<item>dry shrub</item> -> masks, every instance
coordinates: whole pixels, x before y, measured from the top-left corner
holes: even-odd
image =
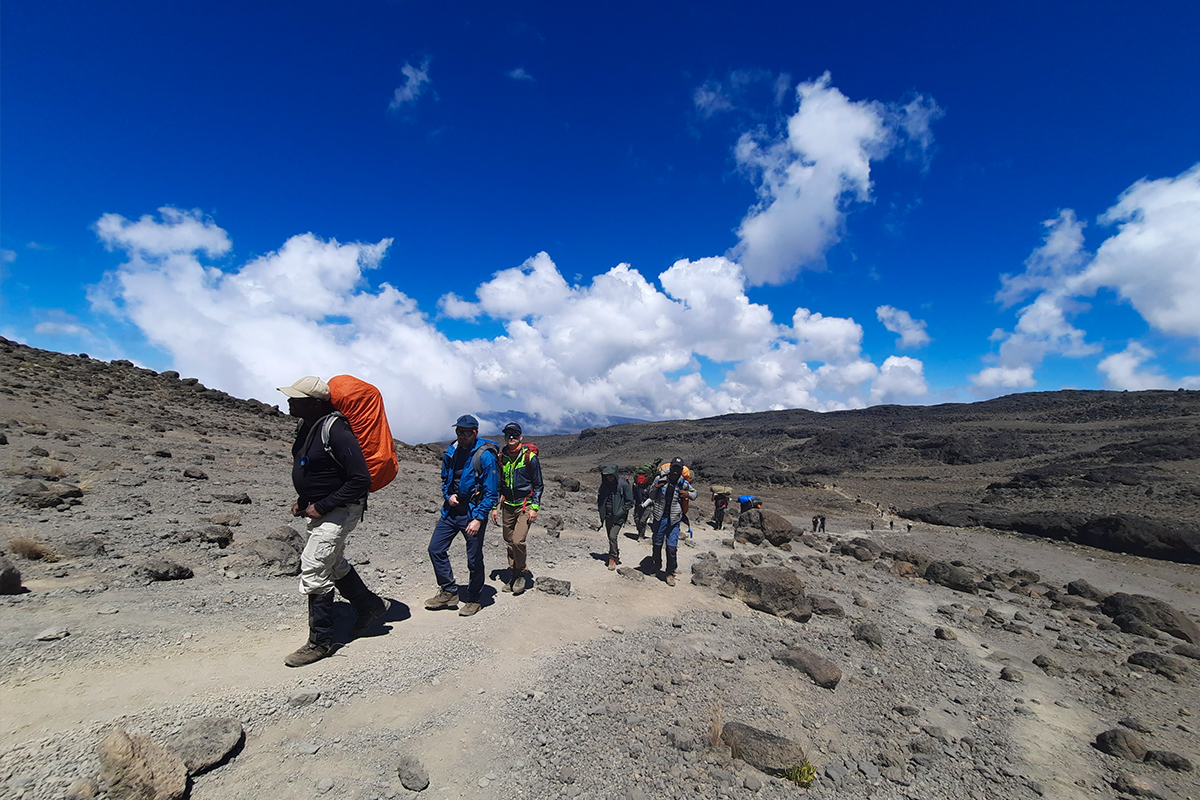
[[[709,707],[709,733],[708,738],[710,746],[717,747],[722,744],[723,718],[721,707],[715,703]]]
[[[67,470],[61,464],[53,463],[48,466],[43,468],[44,473],[48,476],[60,479],[66,476]]]
[[[8,543],[8,549],[15,554],[29,560],[53,560],[51,549],[30,536],[17,536],[10,539]]]

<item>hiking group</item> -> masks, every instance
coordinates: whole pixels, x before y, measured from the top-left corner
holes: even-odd
[[[334,652],[334,591],[339,592],[357,612],[351,636],[364,634],[383,619],[389,604],[367,587],[343,554],[348,537],[365,515],[369,493],[385,487],[398,473],[398,462],[379,390],[364,381],[343,374],[327,381],[308,375],[279,390],[288,397],[289,414],[300,419],[293,447],[293,482],[297,497],[290,510],[293,516],[305,518],[308,536],[301,557],[299,591],[307,596],[309,632],[307,643],[285,657],[286,666],[304,666],[324,658]],[[478,436],[479,422],[467,413],[455,421],[455,440],[444,452],[441,463],[442,509],[427,546],[439,592],[424,602],[428,610],[457,609],[460,616],[472,616],[480,610],[485,577],[483,542],[488,521],[501,524],[509,562],[502,590],[519,597],[528,587],[526,536],[540,509],[543,485],[537,446],[523,442],[521,425],[513,421],[503,427],[504,446]],[[597,501],[601,524],[608,532],[610,570],[620,563],[619,534],[632,509],[640,541],[651,528],[653,570],[675,587],[680,526],[686,522],[690,501],[696,498],[689,470],[678,457],[668,463],[654,462],[655,476],[640,468],[633,485],[612,464],[603,466]],[[465,540],[468,579],[464,598],[450,562],[449,549],[460,533]],[[717,528],[725,507],[718,503]]]

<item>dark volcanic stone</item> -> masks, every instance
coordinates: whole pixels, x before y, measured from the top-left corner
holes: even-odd
[[[721,595],[742,600],[747,606],[776,616],[801,622],[808,622],[812,615],[812,605],[805,594],[803,582],[792,569],[780,566],[730,569],[724,575],[718,591]]]
[[[961,592],[972,593],[977,593],[977,584],[971,571],[965,568],[939,561],[935,561],[929,564],[925,571],[924,577],[929,581]]]
[[[19,569],[6,558],[0,556],[0,595],[5,595],[18,594],[22,592],[22,579]]]
[[[1189,759],[1177,753],[1171,751],[1151,750],[1146,753],[1145,757],[1145,761],[1151,763],[1156,763],[1176,771],[1183,772],[1189,772],[1194,769],[1193,765]]]
[[[1135,595],[1123,593],[1115,593],[1106,598],[1101,607],[1103,612],[1110,617],[1119,625],[1118,618],[1125,615],[1131,616],[1152,627],[1192,644],[1200,644],[1200,628],[1188,617],[1163,601],[1143,595]]]
[[[723,570],[714,552],[698,555],[692,564],[691,571],[692,575],[691,581],[694,585],[703,586],[714,586],[720,582]]]
[[[224,762],[234,754],[244,741],[244,733],[241,723],[231,718],[200,717],[186,721],[179,732],[169,744],[184,762],[189,774],[194,776],[210,770]]]
[[[740,514],[735,524],[735,539],[744,543],[759,544],[766,540],[777,547],[791,541],[794,531],[793,525],[781,515],[774,512],[760,509],[751,509]]]
[[[1088,600],[1099,603],[1104,601],[1108,597],[1108,593],[1102,591],[1093,586],[1088,581],[1081,579],[1069,582],[1066,587],[1068,594],[1082,597]]]
[[[777,652],[772,655],[773,659],[803,672],[811,678],[816,685],[832,690],[836,688],[842,677],[842,670],[828,659],[812,651],[800,648],[793,648]]]
[[[1099,734],[1096,738],[1094,746],[1101,751],[1110,755],[1132,761],[1143,761],[1147,752],[1147,748],[1138,736],[1130,731],[1119,728],[1114,728]]]
[[[736,756],[753,767],[769,774],[778,775],[802,762],[806,759],[805,750],[801,744],[742,723],[730,721],[722,727],[721,738]]]
[[[883,635],[880,626],[874,623],[868,622],[860,622],[852,626],[852,634],[853,638],[867,644],[876,649],[882,649],[883,645]]]
[[[534,585],[536,589],[548,594],[564,596],[569,596],[571,592],[571,585],[570,581],[558,579],[547,576],[540,576],[535,579]]]
[[[1174,682],[1179,682],[1187,669],[1186,665],[1177,659],[1155,652],[1145,651],[1132,653],[1127,660],[1129,664],[1140,666],[1163,676]]]
[[[842,618],[846,615],[844,609],[835,601],[831,598],[820,595],[808,595],[814,613],[821,616],[827,616],[837,618]]]
[[[1184,656],[1191,659],[1200,660],[1200,646],[1189,644],[1180,644],[1172,648],[1171,652],[1175,654]]]
[[[136,569],[136,573],[150,582],[179,580],[193,578],[193,572],[190,568],[165,559],[158,558],[146,562]]]

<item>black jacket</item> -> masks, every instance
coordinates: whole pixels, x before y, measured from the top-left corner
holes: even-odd
[[[302,510],[311,504],[322,517],[337,507],[365,498],[369,491],[371,478],[360,447],[345,419],[339,417],[331,427],[329,443],[333,458],[326,452],[321,440],[320,429],[323,419],[311,424],[301,423],[292,450],[294,460],[293,471],[293,483],[298,495],[298,504]]]

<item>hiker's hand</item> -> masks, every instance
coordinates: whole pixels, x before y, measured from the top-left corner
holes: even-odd
[[[298,502],[293,503],[290,510],[293,517],[297,517],[301,516],[300,506]]]
[[[472,519],[468,524],[465,530],[465,535],[472,536],[478,534],[482,523],[477,519]]]
[[[313,520],[318,520],[325,516],[318,512],[313,504],[311,504],[304,510],[304,516],[305,516]]]
[[[494,508],[491,512],[491,520],[493,524],[497,524],[498,520],[498,511]]]
[[[456,507],[459,503],[458,496],[457,493],[449,496],[447,502],[450,507]]]
[[[536,520],[538,512],[537,509],[531,508],[527,510],[527,518],[529,523],[532,523]]]

